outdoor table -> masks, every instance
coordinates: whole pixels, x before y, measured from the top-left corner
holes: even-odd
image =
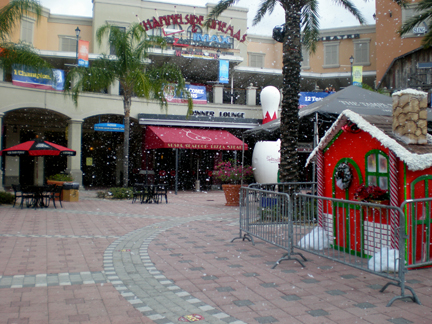
[[[156,185],[152,184],[144,184],[142,185],[143,189],[143,193],[141,199],[141,203],[148,203],[157,202],[157,198],[155,194]]]
[[[32,185],[27,187],[27,192],[32,193],[32,198],[31,202],[27,205],[28,208],[32,207],[33,208],[41,208],[48,207],[48,206],[44,201],[44,193],[51,187],[44,185],[40,186],[34,185]]]

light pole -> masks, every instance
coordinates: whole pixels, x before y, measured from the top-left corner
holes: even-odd
[[[353,85],[353,66],[354,58],[351,54],[351,57],[349,58],[351,66],[351,85]]]
[[[76,48],[76,64],[78,67],[78,48],[79,40],[80,30],[78,26],[75,30],[76,35],[77,39]]]

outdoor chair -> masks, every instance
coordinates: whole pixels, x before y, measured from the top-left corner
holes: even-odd
[[[48,207],[50,203],[51,197],[52,196],[57,185],[55,184],[51,185],[47,185],[45,191],[43,193],[43,198],[45,207]]]
[[[154,196],[155,196],[155,202],[158,203],[163,201],[163,198],[165,198],[165,202],[168,203],[167,198],[168,185],[156,185]]]
[[[132,190],[133,190],[132,195],[132,203],[133,203],[138,200],[139,201],[141,201],[143,196],[144,192],[143,184],[141,183],[136,183],[135,185],[134,183]]]
[[[14,201],[13,206],[14,208],[17,200],[18,199],[22,200],[20,202],[21,209],[23,207],[25,199],[28,202],[29,199],[32,199],[33,195],[20,185],[12,184],[12,187],[14,191]]]
[[[57,199],[60,204],[60,205],[62,209],[61,197],[63,186],[55,186],[54,190],[52,192],[48,193],[48,204],[51,199],[55,208],[56,208],[56,201]]]

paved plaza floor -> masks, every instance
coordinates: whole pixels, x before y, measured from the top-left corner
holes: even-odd
[[[432,269],[410,271],[406,276],[407,284],[414,289],[423,305],[397,299],[391,307],[385,307],[393,297],[400,294],[400,289],[391,286],[383,294],[379,290],[388,280],[305,252],[305,268],[295,261],[284,261],[272,270],[274,263],[284,254],[283,250],[258,240],[252,242],[231,239],[239,236],[238,222],[239,210],[235,207],[226,207],[223,193],[219,191],[168,193],[168,204],[132,204],[130,200],[97,199],[95,191],[81,191],[79,202],[63,202],[63,208],[21,209],[6,205],[0,206],[0,324],[62,323],[155,323],[159,324],[192,322],[229,324],[300,323],[390,323],[399,324],[432,322]]]

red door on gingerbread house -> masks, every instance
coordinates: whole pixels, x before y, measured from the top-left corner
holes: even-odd
[[[334,244],[342,250],[361,251],[362,247],[361,230],[362,225],[361,218],[361,214],[359,206],[349,203],[354,194],[354,190],[364,181],[358,164],[352,158],[343,158],[337,162],[334,169],[332,185],[333,198],[344,200],[348,202],[333,202],[333,228]]]

